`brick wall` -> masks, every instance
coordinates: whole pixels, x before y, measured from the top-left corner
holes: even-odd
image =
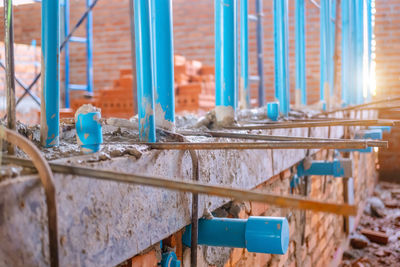
[[[226,267],[243,266],[329,266],[333,266],[340,261],[343,251],[346,245],[346,235],[344,229],[344,216],[307,211],[304,218],[301,211],[277,208],[269,205],[252,202],[235,202],[226,205],[236,205],[241,207],[240,212],[229,213],[232,209],[226,207],[228,217],[248,218],[250,216],[288,216],[290,231],[290,241],[288,251],[285,255],[278,255],[251,253],[245,249],[235,248],[230,251],[222,265]],[[362,213],[366,198],[372,193],[377,177],[375,168],[376,160],[376,153],[368,154],[353,153],[353,169],[355,204],[358,208],[358,215]],[[343,178],[313,176],[309,178],[311,183],[309,195],[311,198],[335,203],[343,203],[344,199]],[[290,194],[290,171],[287,170],[271,178],[266,182],[257,186],[256,190],[263,192],[270,192],[283,195]],[[163,248],[168,247],[176,252],[178,259],[182,261],[183,266],[189,266],[189,248],[185,248],[180,242],[183,230],[163,240]],[[160,257],[159,245],[146,251],[141,255],[135,256],[122,266],[140,266],[145,261],[150,266],[157,266],[154,264]],[[200,246],[198,254],[198,266],[216,266],[208,260],[205,246]],[[315,155],[315,159],[319,160],[332,159],[332,152],[322,151]],[[304,234],[304,242],[301,241]],[[300,193],[295,190],[295,194]]]
[[[14,46],[15,56],[15,75],[27,86],[29,86],[39,71],[40,73],[40,63],[41,53],[40,48],[21,44],[19,44]],[[26,95],[23,99],[17,106],[17,120],[29,124],[36,124],[39,120],[39,113],[40,109],[39,105],[34,102],[30,96]],[[0,115],[1,119],[5,115],[6,109],[6,79],[4,70],[0,67]],[[5,52],[4,43],[0,42],[0,60],[5,63]],[[40,79],[32,89],[32,91],[36,96],[40,97]],[[24,92],[23,88],[16,83],[16,92],[17,100]]]
[[[400,95],[400,41],[400,31],[397,25],[400,23],[400,2],[396,1],[380,0],[376,2],[376,12],[375,16],[376,20],[375,26],[376,46],[376,71],[377,95],[383,97]],[[389,141],[389,149],[385,150],[380,150],[379,155],[379,169],[380,179],[395,182],[400,182],[399,176],[400,170],[399,161],[400,163],[400,127],[393,127],[391,133],[384,133],[384,140]],[[393,110],[380,112],[380,117],[390,119],[400,119],[400,112]]]
[[[112,86],[112,81],[118,79],[120,69],[131,68],[129,15],[128,0],[116,0],[110,1],[100,0],[94,10],[94,77],[95,89],[100,89]],[[174,39],[175,53],[183,55],[189,59],[199,60],[206,64],[214,64],[214,1],[210,0],[200,1],[173,0],[174,26]],[[310,1],[306,1],[306,20],[307,28],[306,32],[307,74],[308,100],[310,104],[319,100],[319,9],[313,5]],[[34,38],[40,45],[40,4],[32,4],[14,7],[15,19],[15,39],[17,43],[29,44]],[[264,75],[266,96],[268,100],[273,100],[274,92],[274,63],[273,40],[273,0],[264,1]],[[71,44],[71,83],[81,84],[86,82],[85,69],[85,46],[81,44]],[[294,32],[294,2],[290,2],[289,40],[290,76],[291,99],[294,100],[295,77]],[[256,59],[256,26],[255,22],[249,22],[249,41],[250,75],[257,75]],[[85,11],[84,2],[76,0],[71,0],[71,28]],[[255,14],[255,0],[249,2],[249,12]],[[253,83],[251,93],[252,98],[257,98],[257,86]],[[84,36],[84,27],[81,27],[75,36]],[[0,36],[4,29],[0,28]],[[0,12],[0,19],[2,20],[2,12]]]

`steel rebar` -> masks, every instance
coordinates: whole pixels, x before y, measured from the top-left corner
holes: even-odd
[[[250,130],[273,129],[278,129],[299,128],[318,127],[341,126],[394,126],[398,124],[398,121],[386,120],[343,120],[339,121],[333,120],[331,121],[304,122],[297,122],[293,123],[289,122],[285,122],[272,124],[258,125],[251,125],[229,126],[225,127],[225,129],[242,130]]]
[[[118,172],[85,167],[72,166],[58,163],[49,163],[51,169],[55,172],[73,175],[78,175],[86,177],[109,181],[119,182],[142,185],[173,190],[231,198],[236,200],[251,201],[269,204],[284,208],[291,208],[305,210],[309,210],[332,213],[342,215],[348,215],[353,216],[357,214],[357,207],[353,205],[332,203],[313,200],[292,196],[284,196],[275,194],[265,193],[247,190],[243,190],[220,186],[210,185],[206,185],[199,182],[166,179],[162,177],[135,174]],[[31,168],[35,167],[30,160],[6,156],[3,161]]]
[[[5,57],[6,61],[5,64],[7,88],[7,127],[12,130],[16,130],[16,110],[15,87],[15,79],[14,56],[14,44],[13,21],[13,7],[12,0],[4,0],[4,18],[5,40]],[[8,154],[15,154],[15,147],[10,142],[8,145]]]
[[[246,143],[226,142],[210,142],[188,143],[171,142],[161,143],[136,143],[134,144],[149,145],[152,149],[173,150],[226,150],[233,149],[231,150],[260,149],[364,149],[368,147],[367,141],[363,141],[358,143],[349,143],[326,141],[282,141],[274,142],[250,142]]]

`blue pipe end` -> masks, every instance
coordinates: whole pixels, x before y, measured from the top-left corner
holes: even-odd
[[[91,112],[84,114],[78,114],[76,124],[76,129],[77,143],[81,146],[82,152],[86,154],[98,152],[103,141],[102,132],[102,127],[100,122],[101,116],[100,112]]]
[[[167,253],[163,253],[162,255],[162,259],[160,263],[161,267],[180,267],[181,265],[181,263],[177,258],[176,254],[173,252],[169,252]]]
[[[279,116],[279,103],[277,102],[271,102],[267,103],[267,114],[268,118],[272,120],[273,121],[277,121]]]
[[[287,219],[283,217],[265,217],[253,216],[248,219],[246,226],[245,235],[246,243],[246,247],[249,252],[263,253],[274,254],[285,254],[287,251],[289,243],[289,227]]]
[[[251,216],[248,220],[242,219],[225,218],[203,219],[199,219],[198,238],[198,244],[203,245],[223,247],[229,247],[246,248],[249,252],[273,254],[285,254],[288,248],[289,240],[289,226],[286,218],[282,217],[267,217]],[[183,244],[190,247],[191,243],[191,225],[188,225],[182,237]]]

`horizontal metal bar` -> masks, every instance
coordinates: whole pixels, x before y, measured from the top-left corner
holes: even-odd
[[[254,134],[248,134],[227,132],[207,131],[203,133],[195,132],[194,135],[198,135],[200,134],[204,136],[219,137],[233,138],[242,139],[258,140],[281,141],[313,141],[322,142],[320,141],[329,142],[333,142],[351,144],[365,143],[366,141],[368,147],[377,147],[388,148],[388,141],[378,141],[364,140],[366,139],[360,140],[361,139],[354,140],[344,139],[322,138],[305,137],[285,136],[277,136]],[[179,132],[182,134],[187,135],[191,135],[191,132]]]
[[[274,129],[297,128],[321,127],[338,126],[394,126],[398,124],[398,121],[382,120],[350,120],[346,121],[345,120],[341,121],[329,121],[307,122],[297,122],[293,123],[289,122],[273,123],[262,125],[251,125],[229,126],[225,127],[225,129],[244,130],[268,129]]]
[[[334,114],[332,113],[347,111],[356,110],[371,106],[384,103],[388,103],[393,102],[400,101],[400,96],[393,96],[395,97],[390,97],[378,100],[365,103],[357,105],[350,106],[322,112],[314,115],[311,117],[317,117],[323,115]]]
[[[273,205],[284,208],[291,208],[303,210],[310,210],[322,212],[326,212],[341,215],[346,215],[353,216],[357,214],[357,207],[353,205],[332,203],[306,199],[306,198],[291,196],[285,196],[274,194],[257,192],[255,191],[243,190],[220,186],[205,185],[199,182],[166,179],[162,177],[133,174],[83,167],[65,165],[63,164],[49,163],[51,169],[55,172],[63,173],[71,175],[76,175],[110,181],[142,185],[180,191],[230,198],[237,200],[258,202]],[[27,167],[34,167],[30,160],[4,156],[2,161],[16,164]]]
[[[336,149],[347,148],[362,149],[368,147],[367,142],[354,143],[348,144],[342,142],[320,141],[273,141],[269,142],[253,142],[249,143],[227,142],[212,142],[190,143],[169,142],[161,143],[134,143],[140,145],[147,145],[154,149],[181,150],[231,150],[260,149]]]
[[[84,43],[88,42],[86,41],[88,40],[84,37],[80,37],[72,36],[69,40],[69,42]]]
[[[86,91],[87,89],[87,85],[86,85],[70,84],[69,87],[70,90],[79,90]]]

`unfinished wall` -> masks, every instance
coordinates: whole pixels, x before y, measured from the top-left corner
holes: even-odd
[[[344,229],[344,217],[325,213],[318,213],[307,211],[305,218],[300,210],[281,209],[265,204],[250,202],[235,203],[231,205],[241,207],[240,212],[228,206],[225,212],[221,210],[220,214],[226,213],[226,216],[244,218],[251,216],[285,216],[289,219],[290,233],[290,240],[288,252],[283,256],[248,252],[246,249],[234,248],[229,252],[217,251],[222,254],[217,258],[206,246],[200,246],[198,258],[198,266],[223,266],[227,267],[244,266],[327,266],[340,262],[343,251],[346,245],[346,235]],[[358,208],[358,214],[362,215],[365,199],[372,193],[377,177],[375,169],[376,154],[362,154],[357,153],[353,154],[355,203]],[[311,176],[310,197],[321,200],[333,202],[342,202],[344,181],[340,178]],[[290,193],[290,169],[274,176],[266,182],[256,186],[257,190],[285,195]],[[180,242],[183,230],[162,241],[163,245],[173,247],[179,259],[183,261],[183,266],[189,266],[189,249],[182,246]],[[157,246],[126,262],[124,266],[155,266],[159,250]],[[319,160],[332,159],[332,150],[327,157],[327,151],[321,151],[315,155],[315,159]]]
[[[118,79],[120,70],[131,68],[129,15],[128,0],[116,0],[110,1],[100,0],[94,10],[93,20],[94,24],[94,77],[95,89],[100,89],[112,86],[114,80]],[[195,1],[173,0],[174,38],[175,54],[181,54],[190,59],[199,60],[206,64],[214,65],[214,0]],[[319,100],[319,78],[320,74],[319,59],[319,9],[310,2],[306,0],[306,45],[308,102],[313,103]],[[37,40],[40,45],[40,3],[15,7],[15,42],[29,44],[33,40]],[[264,1],[264,75],[266,96],[269,101],[273,100],[274,92],[274,54],[273,31],[273,0]],[[85,48],[84,44],[71,44],[71,83],[82,84],[86,83]],[[294,14],[294,2],[290,1],[289,44],[291,101],[294,100],[295,77]],[[257,75],[256,34],[256,23],[249,21],[249,41],[250,75]],[[71,28],[82,15],[85,9],[84,1],[71,0]],[[249,12],[255,14],[255,0],[249,2]],[[251,93],[252,98],[257,98],[257,86],[253,83]],[[75,36],[84,36],[84,23]],[[4,30],[0,28],[0,36]],[[2,20],[2,12],[0,12],[0,19]]]

